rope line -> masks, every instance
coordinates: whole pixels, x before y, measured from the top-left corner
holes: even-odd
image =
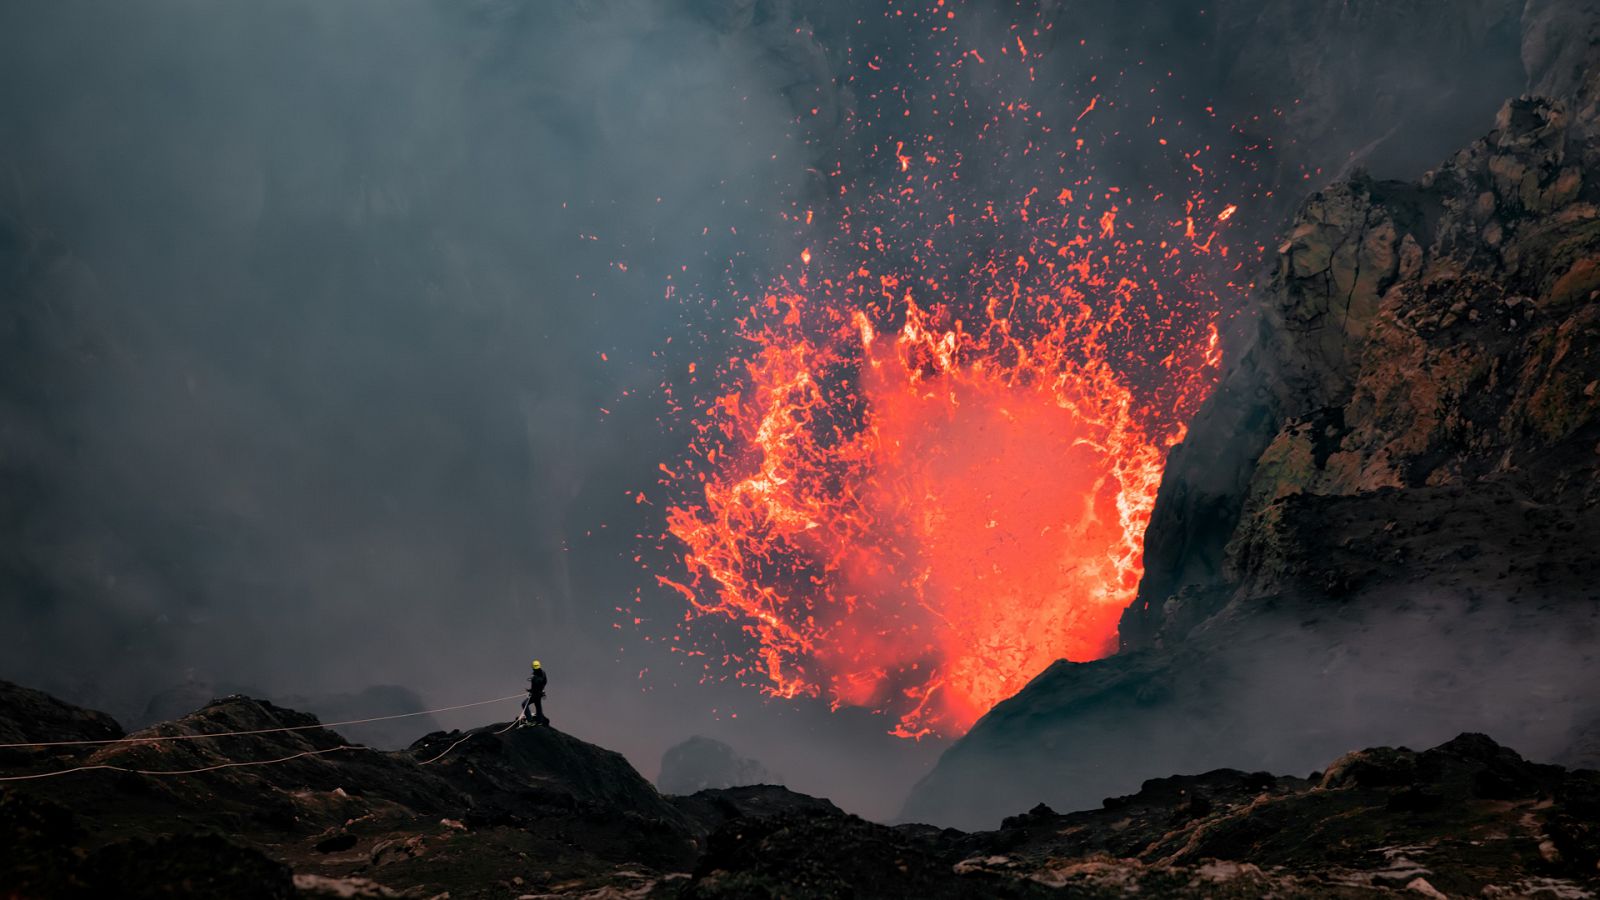
[[[149,776],[163,776],[190,775],[230,768],[268,765],[286,762],[301,758],[343,751],[369,749],[356,745],[343,745],[327,749],[303,751],[289,756],[268,760],[223,763],[206,767],[184,770],[142,770],[102,764],[80,766],[62,770],[26,775],[0,777],[0,782],[10,782],[43,779],[84,771],[97,770],[114,771]]]
[[[482,706],[516,699],[523,695],[519,693],[505,697],[410,713],[324,724],[206,734],[75,741],[0,744],[0,748],[40,747],[154,743],[169,741],[293,732],[405,718]],[[0,776],[0,783],[45,779],[86,771],[111,771],[147,776],[168,776],[191,775],[225,769],[279,764],[303,758],[345,751],[371,749],[358,745],[346,744],[331,748],[302,751],[288,756],[267,760],[229,762],[185,770],[144,770],[106,764],[90,764],[55,771],[22,775]],[[437,762],[463,743],[483,732],[469,732],[436,756],[416,764],[423,767]],[[514,719],[505,727],[490,734],[497,737],[516,727],[522,720]]]
[[[115,739],[7,743],[0,743],[0,749],[33,748],[69,746],[99,746],[121,744],[153,743],[268,734],[322,729],[407,718],[471,708],[518,699],[523,696],[523,691],[515,694],[493,699],[415,712],[330,723],[227,732],[185,735],[140,737],[127,737]]]
[[[57,771],[15,776],[0,776],[0,782],[9,782],[44,779],[85,771],[99,770],[120,772],[148,776],[163,776],[190,775],[231,768],[258,766],[282,763],[310,756],[317,756],[336,752],[371,749],[357,745],[342,745],[337,747],[304,751],[277,759],[226,763],[185,770],[143,770],[103,764],[85,765]],[[465,735],[435,757],[416,763],[421,767],[437,762],[463,743],[482,732],[473,732]],[[505,727],[490,734],[496,737],[513,729],[519,724],[519,720],[514,720]]]
[[[476,735],[476,733],[468,733],[451,745],[444,751],[438,755],[428,760],[419,762],[418,765],[423,766],[429,765],[441,759],[453,750],[458,746]],[[520,720],[514,720],[504,728],[498,731],[493,732],[491,736],[496,736],[505,733],[518,725]]]

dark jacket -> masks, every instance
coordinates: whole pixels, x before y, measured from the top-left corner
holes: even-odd
[[[542,669],[532,671],[529,682],[528,692],[531,696],[542,697],[545,691],[545,687],[548,679],[545,673]]]

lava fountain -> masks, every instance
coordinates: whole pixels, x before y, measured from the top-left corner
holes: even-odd
[[[1029,329],[997,314],[972,332],[943,305],[924,310],[908,290],[893,305],[868,303],[845,316],[837,304],[812,308],[800,293],[767,297],[772,326],[746,335],[759,350],[741,362],[742,376],[707,410],[694,457],[702,474],[669,473],[700,488],[668,511],[669,532],[685,546],[686,581],[658,575],[690,602],[690,620],[723,616],[754,640],[747,666],[733,653],[721,660],[737,678],[752,675],[776,696],[823,695],[833,704],[894,710],[901,737],[960,731],[1056,659],[1093,660],[1114,650],[1118,616],[1132,599],[1142,569],[1141,548],[1167,449],[1182,436],[1182,424],[1161,425],[1110,362],[1102,333],[1109,321],[1071,292],[1033,300]],[[1214,326],[1181,367],[1193,377],[1177,395],[1180,410],[1192,407],[1217,359]],[[835,325],[814,338],[818,320]],[[899,327],[880,335],[885,318]]]
[[[890,140],[891,116],[860,116],[876,167],[870,183],[840,183],[836,233],[805,248],[792,272],[740,310],[733,358],[700,370],[696,381],[715,386],[690,402],[695,435],[684,457],[662,465],[668,542],[678,550],[673,568],[654,577],[685,600],[684,628],[673,645],[701,663],[707,676],[748,682],[779,698],[809,697],[883,712],[898,736],[957,735],[1057,659],[1093,660],[1114,651],[1118,616],[1133,599],[1142,570],[1142,544],[1166,456],[1218,375],[1218,300],[1203,282],[1226,251],[1217,238],[1235,207],[1192,187],[1179,199],[1152,186],[1135,190],[1095,173],[1080,128],[1085,115],[1113,104],[1098,94],[1058,122],[1014,101],[972,126],[981,150],[985,135],[1035,128],[1038,142],[995,144],[990,166],[1034,182],[974,176],[974,152],[941,152],[931,135]],[[1201,151],[1173,150],[1176,170],[1199,173]],[[795,212],[797,234],[813,225],[811,211]]]

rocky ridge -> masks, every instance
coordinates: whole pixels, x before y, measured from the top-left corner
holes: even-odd
[[[1381,743],[1433,744],[1463,730],[1489,730],[1542,759],[1593,766],[1600,744],[1600,701],[1584,676],[1596,661],[1600,615],[1600,349],[1600,143],[1592,4],[1530,3],[1524,14],[1524,59],[1533,85],[1558,97],[1527,95],[1505,103],[1491,131],[1415,183],[1375,180],[1359,173],[1308,198],[1276,250],[1258,295],[1253,334],[1171,458],[1146,540],[1146,576],[1122,624],[1123,652],[1090,664],[1059,663],[981,720],[913,793],[906,818],[973,827],[992,823],[1029,798],[1072,807],[1164,771],[1212,765],[1299,769],[1350,747]]]
[[[1466,734],[1424,752],[1384,747],[1351,753],[1305,778],[1227,770],[1149,780],[1133,793],[1104,799],[1094,810],[1062,814],[1040,804],[986,832],[877,824],[843,813],[830,803],[769,785],[707,791],[684,797],[661,796],[618,755],[550,728],[501,727],[429,735],[405,752],[347,749],[341,736],[321,728],[243,738],[104,747],[85,757],[48,754],[6,770],[8,775],[93,763],[164,770],[328,750],[288,762],[169,777],[98,771],[6,784],[0,791],[0,894],[9,897],[545,897],[967,897],[1124,896],[1221,897],[1586,896],[1600,887],[1600,773],[1533,764],[1481,735]],[[134,737],[315,725],[305,714],[232,696]],[[25,722],[24,710],[6,706],[0,712]]]

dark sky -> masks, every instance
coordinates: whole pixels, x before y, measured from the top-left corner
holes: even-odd
[[[859,164],[866,154],[842,125],[846,109],[870,103],[834,83],[868,43],[913,64],[918,37],[839,5],[706,0],[219,2],[96,3],[54,0],[0,6],[0,674],[135,719],[153,694],[189,680],[283,695],[358,691],[372,684],[404,684],[435,706],[516,692],[534,655],[552,671],[550,713],[565,730],[624,752],[649,776],[664,747],[698,732],[722,738],[799,787],[868,814],[888,815],[941,747],[886,738],[887,721],[803,704],[764,705],[750,690],[705,685],[613,623],[642,588],[662,623],[679,612],[630,560],[662,523],[630,500],[685,443],[661,423],[660,382],[676,377],[689,354],[716,356],[730,307],[719,299],[758,290],[797,258],[801,243],[777,218],[797,202],[827,201],[826,168]],[[1198,28],[1184,4],[1145,4],[1153,14],[1106,23],[1046,11],[1136,60],[1148,51],[1196,71],[1192,102],[1225,76],[1211,46],[1176,40]],[[1001,36],[1010,6],[979,4],[968,28]],[[489,712],[446,720],[475,725]]]

